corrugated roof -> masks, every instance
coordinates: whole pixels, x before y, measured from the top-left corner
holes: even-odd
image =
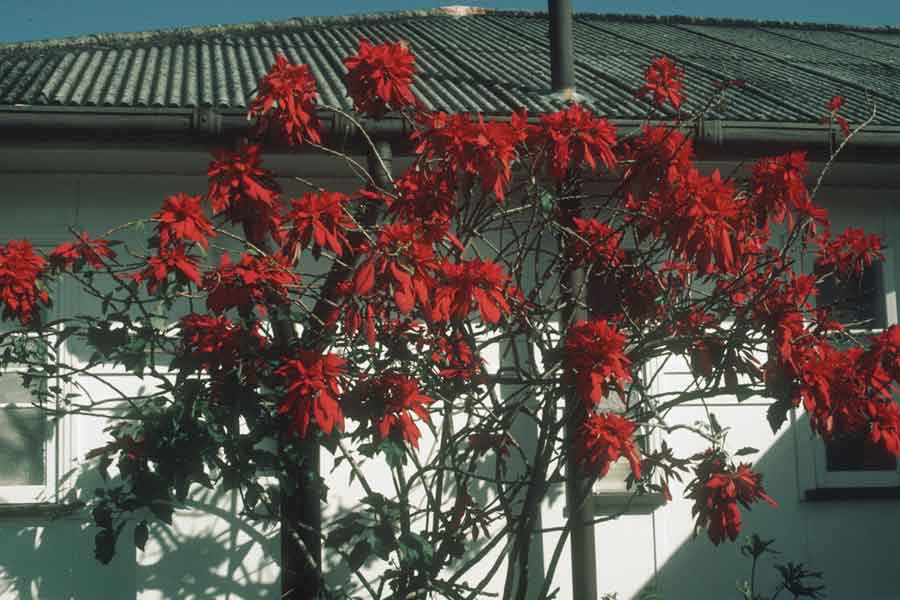
[[[461,17],[439,10],[324,18],[308,18],[230,26],[102,35],[0,46],[0,105],[117,108],[181,108],[210,107],[226,112],[245,110],[259,80],[280,50],[293,61],[309,64],[317,79],[323,102],[349,109],[342,82],[342,58],[354,51],[361,36],[375,42],[405,40],[415,52],[420,73],[415,80],[415,93],[429,108],[502,114],[520,106],[534,112],[558,109],[563,103],[550,92],[549,25],[546,13],[474,11]],[[731,90],[716,116],[735,121],[816,122],[823,113],[825,102],[836,93],[847,98],[846,115],[857,123],[868,116],[873,100],[877,105],[876,125],[900,125],[900,31],[805,24],[718,21],[710,19],[628,17],[620,15],[575,14],[574,36],[577,92],[599,113],[622,119],[645,117],[648,105],[633,98],[650,58],[664,53],[677,59],[686,72],[687,110],[696,109],[713,94],[716,80],[743,79],[747,86]]]

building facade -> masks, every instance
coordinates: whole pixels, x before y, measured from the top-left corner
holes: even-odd
[[[69,238],[69,228],[97,233],[157,210],[165,197],[176,192],[205,193],[208,149],[232,143],[246,126],[244,116],[258,79],[274,61],[275,50],[312,67],[324,103],[350,109],[340,78],[340,58],[354,51],[359,36],[378,41],[407,40],[420,64],[414,92],[429,108],[502,115],[522,106],[532,114],[560,109],[567,102],[551,89],[547,15],[458,9],[93,37],[0,47],[0,240],[26,238],[46,249]],[[875,328],[897,323],[897,285],[900,281],[900,170],[900,31],[815,26],[577,15],[574,22],[574,68],[577,98],[627,131],[647,116],[647,107],[633,98],[650,58],[664,53],[677,59],[687,74],[688,110],[696,110],[721,81],[740,80],[693,128],[703,166],[728,172],[762,155],[796,147],[810,151],[812,184],[839,137],[819,122],[827,100],[838,93],[847,99],[846,116],[856,124],[876,115],[834,167],[818,192],[838,232],[851,225],[884,236],[886,257],[866,274],[866,292],[847,303],[871,316]],[[154,599],[159,598],[279,598],[279,531],[263,529],[239,516],[240,501],[234,494],[203,490],[179,511],[171,528],[154,528],[143,553],[122,542],[112,565],[104,567],[93,559],[90,514],[58,514],[58,502],[101,485],[84,466],[86,453],[103,443],[106,419],[75,415],[52,421],[35,411],[11,375],[0,377],[0,598]],[[900,553],[900,474],[896,461],[867,461],[815,438],[800,411],[775,435],[765,419],[770,400],[724,398],[677,408],[672,420],[689,424],[706,418],[708,409],[731,431],[730,446],[758,448],[753,459],[779,509],[762,506],[745,515],[744,532],[774,539],[784,558],[823,571],[831,600],[892,600],[898,597],[891,567]],[[694,538],[690,504],[674,486],[669,504],[653,497],[631,498],[614,471],[595,491],[597,517],[620,515],[595,527],[597,589],[617,593],[620,600],[736,598],[735,581],[748,577],[748,564],[736,545],[715,548],[703,537]],[[359,184],[341,163],[310,154],[279,154],[268,161],[290,193],[293,175],[314,177],[330,189],[352,192]],[[563,491],[541,506],[542,535],[532,558],[532,573],[543,573],[566,515]],[[327,454],[321,467],[336,484],[326,515],[353,510],[362,492],[345,484],[349,477],[343,466],[333,471]],[[91,311],[97,301],[70,289],[58,289],[55,311]],[[690,379],[688,366],[671,360],[657,385],[678,390]],[[77,382],[109,405],[109,418],[116,416],[116,401],[94,377]],[[563,560],[555,578],[562,599],[573,598],[570,562]],[[684,455],[703,449],[695,437],[673,434],[666,442]],[[398,173],[404,165],[402,125],[391,131]],[[112,367],[105,375],[136,391],[143,383]],[[330,578],[339,583],[347,575],[336,556],[325,556]],[[62,359],[75,366],[85,359],[78,347],[67,345]],[[324,120],[330,140],[344,135],[341,122]],[[764,564],[758,578],[764,585],[774,585],[774,569]]]

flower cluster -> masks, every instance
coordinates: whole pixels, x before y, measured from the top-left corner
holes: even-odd
[[[54,248],[49,256],[49,263],[55,268],[61,270],[73,269],[78,270],[85,265],[95,269],[103,269],[106,265],[106,260],[116,259],[116,254],[110,247],[110,241],[103,239],[93,239],[85,232],[76,235],[75,241],[61,244]]]
[[[723,452],[711,449],[694,458],[700,461],[696,468],[696,478],[687,487],[687,497],[693,500],[692,514],[697,518],[695,530],[706,528],[710,540],[717,546],[727,537],[732,541],[736,540],[740,532],[742,523],[739,505],[749,510],[752,503],[762,500],[777,508],[777,503],[767,495],[761,484],[762,476],[752,471],[749,464],[741,464],[736,467],[732,464],[728,464]]]
[[[409,87],[415,74],[414,59],[406,44],[402,42],[374,45],[368,40],[360,38],[358,53],[344,59],[344,64],[347,69],[346,82],[348,96],[353,99],[357,112],[378,118],[382,116],[390,109],[397,110],[413,104],[415,99]]]
[[[264,77],[260,80],[257,95],[250,105],[248,114],[263,117],[274,118],[290,142],[300,144],[305,139],[317,144],[321,142],[318,120],[316,116],[316,102],[317,90],[315,80],[308,65],[291,65],[286,57],[279,52],[276,56],[276,63]]]
[[[44,272],[47,262],[42,256],[36,253],[28,240],[12,240],[0,246],[0,301],[3,307],[2,320],[18,319],[23,326],[31,323],[40,304],[50,306],[50,298],[40,279]]]
[[[344,374],[346,361],[335,354],[323,354],[309,350],[299,350],[294,356],[284,360],[275,372],[283,383],[285,394],[279,406],[279,413],[291,415],[293,430],[302,438],[306,438],[313,422],[324,434],[329,434],[335,429],[344,430],[344,415],[338,400],[340,393],[340,377]]]
[[[276,240],[280,239],[279,227],[280,221],[276,203],[281,190],[270,171],[261,167],[260,146],[243,141],[235,152],[220,150],[213,152],[214,160],[210,163],[207,173],[209,180],[209,190],[208,195],[214,214],[223,215],[229,222],[243,225],[250,241],[257,242],[262,239],[266,231],[270,231]]]
[[[624,383],[631,381],[632,377],[629,371],[631,362],[624,353],[626,337],[604,319],[603,320],[580,321],[570,328],[565,340],[565,357],[564,364],[569,381],[574,382],[578,394],[587,409],[599,405],[612,385],[624,396]]]
[[[664,55],[653,58],[645,73],[645,84],[637,92],[637,98],[652,94],[652,101],[656,106],[661,107],[668,103],[676,109],[680,108],[683,98],[682,90],[683,86],[681,79],[684,71],[675,66],[675,62]]]
[[[547,115],[542,115],[540,119],[541,125],[530,137],[529,142],[543,148],[543,161],[547,163],[552,177],[558,182],[562,182],[570,172],[584,163],[588,164],[592,170],[596,170],[598,158],[609,171],[618,163],[614,150],[616,143],[616,129],[606,118],[601,118],[579,104],[572,104],[569,108]]]
[[[202,204],[203,200],[200,195],[190,196],[181,193],[167,197],[161,210],[151,217],[157,221],[157,233],[159,237],[159,245],[163,248],[186,242],[195,242],[205,249],[209,246],[209,237],[217,236],[211,223],[204,213]]]
[[[634,476],[638,480],[641,476],[641,459],[633,438],[636,426],[633,421],[612,413],[598,413],[590,412],[576,431],[574,438],[574,454],[576,462],[587,475],[606,476],[612,464],[623,457],[628,460]]]
[[[418,382],[407,375],[395,372],[387,372],[378,376],[362,381],[353,396],[360,399],[363,404],[359,413],[368,415],[373,419],[379,439],[385,439],[393,432],[412,447],[417,448],[421,433],[412,418],[413,413],[425,422],[430,420],[428,407],[434,400],[420,392]]]
[[[336,256],[340,256],[349,245],[345,232],[355,230],[356,226],[355,222],[346,211],[345,204],[349,199],[346,195],[336,192],[328,192],[306,193],[300,198],[292,199],[290,209],[284,219],[289,225],[287,237],[287,246],[298,245],[302,249],[312,246],[316,253],[327,246]]]
[[[232,262],[229,255],[224,253],[217,269],[206,274],[203,279],[203,288],[207,293],[207,307],[218,314],[234,308],[242,314],[247,314],[257,305],[263,313],[268,305],[282,305],[288,303],[290,288],[300,285],[300,277],[281,261],[268,257],[261,257],[247,253],[243,254],[238,262]]]

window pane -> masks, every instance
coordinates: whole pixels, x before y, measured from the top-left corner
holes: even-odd
[[[827,467],[829,471],[859,471],[896,470],[896,459],[879,444],[870,443],[866,431],[859,431],[836,438],[826,443]]]
[[[884,302],[883,284],[880,280],[881,264],[875,260],[869,267],[865,268],[862,274],[853,276],[846,280],[839,280],[832,276],[826,277],[819,285],[819,295],[817,301],[818,306],[831,306],[833,319],[844,324],[855,323],[868,328],[880,328],[884,326],[880,318],[879,303]]]
[[[45,483],[45,457],[44,452],[46,432],[45,414],[38,408],[6,408],[0,411],[0,485],[41,485]]]
[[[45,442],[48,431],[45,412],[39,408],[31,406],[36,400],[30,391],[22,386],[21,377],[18,373],[7,373],[0,376],[0,403],[3,407],[0,411],[0,485],[41,485],[45,483]]]

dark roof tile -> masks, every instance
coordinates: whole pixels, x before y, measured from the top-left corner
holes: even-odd
[[[547,15],[542,13],[491,11],[456,18],[441,10],[325,18],[311,18],[233,26],[105,35],[0,46],[0,104],[12,105],[190,108],[205,106],[227,111],[245,111],[259,81],[280,50],[293,61],[307,63],[318,82],[322,101],[348,110],[351,106],[342,83],[345,70],[342,60],[364,36],[375,42],[405,40],[413,48],[421,74],[414,79],[414,90],[426,106],[436,109],[500,114],[522,106],[533,112],[558,109],[563,102],[551,94]],[[746,87],[729,91],[725,103],[714,108],[724,119],[799,122],[817,122],[830,95],[839,93],[847,99],[846,116],[857,122],[869,116],[871,98],[877,103],[879,124],[900,125],[900,31],[889,29],[613,15],[577,14],[574,30],[576,85],[583,101],[599,112],[617,118],[642,118],[649,106],[633,97],[650,57],[664,53],[677,58],[686,72],[687,110],[697,109],[712,95],[716,80],[744,79]]]

